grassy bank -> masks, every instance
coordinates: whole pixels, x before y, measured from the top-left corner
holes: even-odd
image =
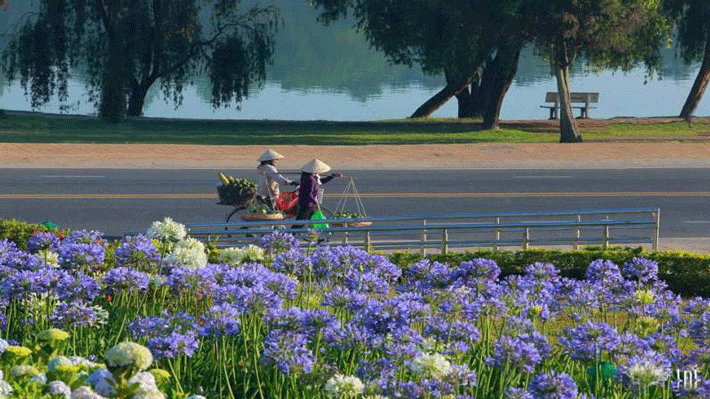
[[[0,142],[49,143],[160,143],[224,145],[257,145],[277,143],[282,144],[327,145],[407,144],[499,142],[555,142],[559,140],[558,122],[545,120],[517,121],[503,121],[499,131],[481,130],[479,120],[441,119],[378,121],[366,122],[221,120],[186,120],[143,118],[133,119],[120,124],[109,124],[92,117],[6,112],[4,118],[0,119]],[[691,125],[676,118],[618,118],[606,120],[578,120],[585,141],[599,141],[621,139],[644,140],[658,138],[677,140],[691,140],[710,135],[710,118],[699,118]]]

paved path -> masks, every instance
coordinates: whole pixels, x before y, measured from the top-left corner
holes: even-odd
[[[316,157],[339,169],[428,169],[451,168],[610,168],[633,167],[668,167],[681,168],[710,167],[710,142],[634,142],[616,141],[575,144],[543,143],[506,143],[460,144],[341,146],[273,145],[272,148],[286,156],[279,166],[294,169]],[[0,143],[0,167],[5,168],[247,168],[254,167],[256,158],[265,150],[264,146],[212,146],[190,145],[110,144],[28,144]]]

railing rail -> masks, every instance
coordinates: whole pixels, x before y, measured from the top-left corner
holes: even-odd
[[[581,245],[600,245],[605,248],[613,244],[651,244],[652,249],[657,250],[660,238],[660,209],[651,207],[634,208],[558,211],[504,212],[465,214],[415,215],[317,221],[296,220],[220,223],[186,223],[189,236],[214,242],[219,246],[236,246],[254,243],[261,236],[278,230],[294,233],[305,241],[311,239],[313,230],[308,225],[328,223],[331,227],[318,231],[319,238],[327,238],[327,245],[350,245],[379,250],[410,248],[419,248],[423,255],[428,249],[437,248],[444,254],[451,248],[491,247],[495,250],[505,247],[515,246],[525,248],[548,245],[569,245],[576,249]],[[357,222],[371,222],[370,226],[351,226]],[[295,224],[306,226],[298,229],[291,228]],[[333,227],[333,223],[343,227]]]

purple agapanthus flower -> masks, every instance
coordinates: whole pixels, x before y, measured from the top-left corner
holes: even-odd
[[[529,389],[535,399],[577,399],[578,388],[571,376],[565,373],[557,373],[553,370],[548,373],[540,374],[532,378]]]
[[[58,328],[65,328],[90,326],[95,326],[99,319],[99,317],[94,308],[81,301],[73,301],[71,302],[60,302],[50,316],[50,321],[52,325]]]
[[[598,284],[605,287],[610,287],[622,283],[624,279],[623,278],[619,266],[611,261],[599,259],[590,263],[586,271],[585,277],[591,284]]]
[[[601,353],[614,351],[620,343],[619,335],[616,329],[603,322],[599,322],[587,321],[586,323],[573,327],[566,328],[559,340],[565,350],[573,359],[585,361],[592,361],[600,359]]]
[[[71,233],[64,239],[63,243],[81,243],[85,244],[94,243],[102,243],[103,239],[103,233],[99,231],[91,230],[76,230]]]
[[[200,329],[200,334],[207,337],[234,336],[238,335],[240,330],[240,317],[241,313],[240,309],[232,304],[223,304],[213,306],[207,315],[202,317],[202,326]]]
[[[58,262],[61,267],[72,270],[90,270],[99,268],[104,264],[105,250],[102,245],[95,243],[77,243],[65,240],[58,250]]]
[[[312,351],[306,347],[308,342],[307,337],[303,334],[291,331],[272,330],[267,336],[264,341],[264,348],[261,363],[270,367],[274,367],[287,376],[303,373],[310,373],[315,363],[315,357]]]
[[[38,232],[30,237],[27,242],[26,247],[27,251],[34,254],[41,250],[48,250],[54,252],[56,252],[60,245],[60,239],[54,233],[50,232]]]
[[[637,280],[642,283],[649,283],[657,280],[658,274],[658,265],[655,261],[644,258],[634,257],[631,262],[625,263],[622,273],[626,278]]]
[[[160,261],[160,253],[153,243],[151,239],[144,235],[140,234],[135,236],[125,236],[115,251],[115,263],[116,267],[131,267],[138,270],[149,271],[154,269]]]
[[[485,365],[501,369],[508,367],[519,372],[530,374],[534,372],[535,367],[544,359],[538,349],[534,344],[518,337],[503,336],[494,343],[493,351],[490,357],[485,360]]]
[[[148,289],[149,279],[145,273],[128,268],[120,267],[109,270],[109,271],[102,281],[105,286],[108,293],[115,294],[126,292],[144,291]]]
[[[199,347],[199,341],[197,338],[197,334],[199,327],[192,316],[183,312],[173,313],[164,311],[160,316],[139,317],[129,324],[129,328],[132,334],[134,339],[139,338],[147,339],[147,346],[151,351],[154,357],[158,359],[163,358],[174,358],[180,355],[184,355],[191,357]]]
[[[294,249],[298,249],[300,246],[299,242],[292,234],[281,232],[274,232],[274,233],[262,236],[259,241],[258,246],[262,247],[264,251],[272,256],[275,256]]]

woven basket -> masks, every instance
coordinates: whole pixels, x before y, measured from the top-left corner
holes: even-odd
[[[280,213],[269,214],[259,213],[243,213],[241,216],[242,220],[249,221],[257,221],[276,220],[280,220],[284,219],[284,215]]]

